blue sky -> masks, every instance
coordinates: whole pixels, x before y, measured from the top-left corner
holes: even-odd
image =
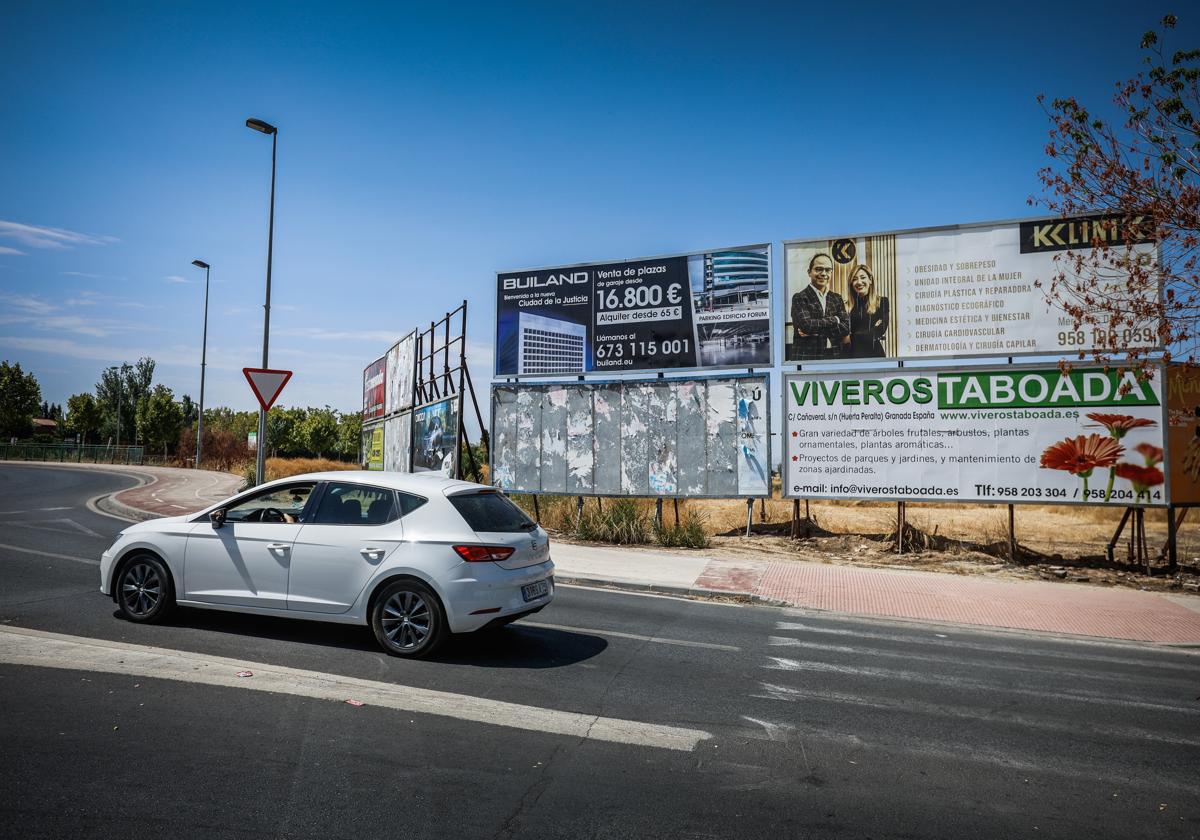
[[[0,355],[36,373],[50,402],[93,388],[103,367],[147,355],[158,360],[156,381],[198,397],[204,273],[189,264],[196,257],[213,264],[206,405],[255,406],[240,369],[260,363],[271,140],[244,127],[252,115],[280,128],[270,365],[297,371],[280,402],[358,410],[362,369],[400,336],[468,299],[470,351],[477,384],[490,379],[496,270],[695,251],[721,246],[1032,215],[1025,199],[1038,192],[1047,122],[1035,96],[1074,95],[1102,109],[1116,81],[1138,70],[1138,36],[1166,11],[1116,3],[1056,4],[819,4],[391,4],[7,3],[0,42]],[[1184,20],[1179,40],[1193,46],[1196,22]]]

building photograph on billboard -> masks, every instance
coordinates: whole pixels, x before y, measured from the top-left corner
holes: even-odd
[[[509,492],[611,496],[662,496],[680,498],[769,496],[769,379],[764,375],[683,380],[492,386],[492,482]]]
[[[1152,348],[1157,342],[1157,324],[1147,322],[1129,327],[1114,335],[1076,326],[1072,318],[1047,302],[1046,291],[1054,277],[1067,268],[1066,252],[1089,252],[1094,242],[1132,249],[1133,257],[1148,264],[1156,260],[1156,243],[1135,232],[1127,243],[1127,229],[1111,219],[1092,217],[990,223],[784,242],[783,362],[814,361],[1076,354],[1094,347]]]
[[[785,498],[982,502],[1090,503],[1118,506],[1168,504],[1168,494],[1162,467],[1164,456],[1164,411],[1161,370],[1151,379],[1111,368],[1079,367],[1063,373],[1057,367],[1008,366],[1000,368],[929,368],[918,370],[784,375],[783,485]]]
[[[757,245],[685,255],[512,272],[497,273],[496,375],[518,377],[726,367],[763,367],[772,365],[770,246]]]
[[[386,412],[386,383],[387,357],[385,356],[368,365],[364,370],[363,377],[363,409],[362,420],[366,422],[382,418]]]
[[[436,471],[450,478],[457,474],[457,447],[460,416],[460,396],[455,396],[414,409],[412,413],[412,472]]]

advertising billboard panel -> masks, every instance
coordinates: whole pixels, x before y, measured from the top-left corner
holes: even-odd
[[[363,411],[362,418],[364,422],[381,418],[385,415],[386,393],[386,380],[387,360],[386,356],[377,360],[366,367],[363,374]]]
[[[457,476],[457,455],[458,427],[460,420],[460,396],[455,396],[414,409],[412,416],[412,472],[437,471],[448,477]]]
[[[371,426],[364,426],[362,430],[362,449],[360,461],[364,469],[371,470],[384,470],[384,423],[378,423]]]
[[[1124,329],[1110,337],[1090,327],[1075,328],[1072,318],[1050,306],[1045,297],[1051,280],[1068,265],[1060,259],[1069,249],[1076,253],[1089,253],[1094,238],[1124,249],[1126,229],[1103,217],[1005,222],[784,242],[783,362],[794,362],[883,358],[934,358],[1036,354],[1077,354],[1112,338],[1108,346],[1149,348],[1157,344],[1157,324],[1148,322]],[[1135,230],[1133,249],[1136,258],[1149,264],[1156,260],[1156,244]]]
[[[769,378],[763,375],[720,378],[530,385],[494,385],[492,391],[492,484],[510,492],[610,496],[662,496],[679,498],[767,496],[770,484],[769,417]]]
[[[497,274],[496,375],[517,377],[675,369],[770,366],[772,362],[770,246],[757,245],[685,255],[502,273]]]
[[[388,417],[384,422],[384,444],[383,469],[392,472],[411,472],[412,412],[404,412]]]
[[[390,349],[386,356],[386,393],[384,413],[388,415],[409,409],[413,406],[414,383],[416,358],[416,331],[414,330]]]
[[[1164,433],[1161,375],[1147,381],[1112,369],[1080,367],[1063,374],[1057,367],[1009,366],[1001,368],[941,369],[784,375],[784,497],[932,501],[1071,503],[1166,505],[1167,491],[1161,469]]]
[[[1188,506],[1200,505],[1200,369],[1181,365],[1169,365],[1166,372],[1168,426],[1167,469],[1172,504]]]

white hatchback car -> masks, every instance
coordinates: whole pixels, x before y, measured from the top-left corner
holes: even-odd
[[[124,617],[133,622],[158,622],[176,605],[371,626],[380,644],[394,656],[419,657],[429,654],[451,633],[464,633],[504,624],[543,609],[555,595],[548,535],[507,498],[493,488],[426,473],[409,474],[357,471],[305,474],[267,483],[195,514],[147,521],[126,528],[101,558],[101,592],[112,597]]]

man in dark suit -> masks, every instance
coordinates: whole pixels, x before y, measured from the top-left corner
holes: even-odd
[[[844,302],[840,295],[828,289],[833,270],[833,262],[829,255],[819,253],[810,260],[808,271],[811,284],[792,296],[791,305],[791,318],[793,326],[793,352],[790,361],[821,360],[839,356],[843,339],[849,335],[849,321]]]

